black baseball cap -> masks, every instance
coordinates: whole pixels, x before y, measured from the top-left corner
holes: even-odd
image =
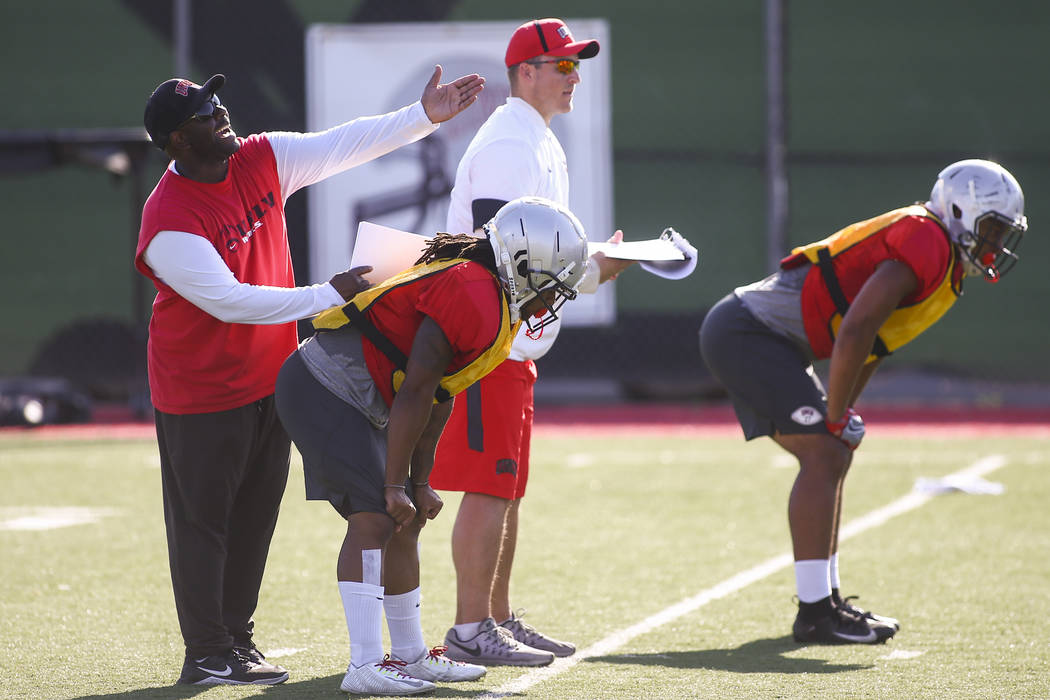
[[[170,134],[189,118],[225,84],[225,75],[215,74],[201,86],[184,78],[172,78],[160,84],[148,99],[144,114],[144,125],[154,145],[163,150],[167,146]]]

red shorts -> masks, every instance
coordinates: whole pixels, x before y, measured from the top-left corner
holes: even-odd
[[[453,410],[438,444],[434,467],[430,476],[431,486],[436,489],[486,494],[510,500],[524,496],[528,473],[529,450],[534,411],[533,388],[537,375],[533,361],[506,360],[493,371],[457,396]]]

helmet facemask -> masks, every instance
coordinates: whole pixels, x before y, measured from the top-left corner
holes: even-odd
[[[1026,222],[1018,223],[1009,219],[998,212],[992,211],[979,216],[976,220],[973,232],[966,232],[960,237],[969,242],[969,246],[961,242],[959,246],[966,259],[965,263],[970,274],[978,274],[991,283],[998,282],[1016,263],[1018,259],[1016,252],[1026,228]]]
[[[529,332],[534,332],[550,324],[558,318],[557,311],[563,306],[565,302],[576,298],[577,294],[576,290],[566,285],[563,280],[568,279],[577,263],[572,262],[558,274],[548,270],[527,268],[526,261],[522,260],[519,264],[518,269],[519,275],[527,279],[529,293],[518,304],[520,314],[520,307],[529,303],[532,299],[537,298],[543,303],[546,311],[539,315],[534,314],[522,320],[527,325]],[[554,297],[553,301],[548,301],[549,292],[553,292]]]

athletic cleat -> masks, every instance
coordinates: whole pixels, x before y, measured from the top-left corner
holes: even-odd
[[[448,647],[442,646],[437,646],[422,654],[415,662],[407,662],[403,668],[403,672],[415,678],[429,681],[440,682],[474,681],[485,675],[488,671],[484,666],[456,661],[445,655]]]
[[[572,655],[576,650],[575,645],[548,637],[522,621],[525,611],[521,610],[512,614],[510,619],[500,623],[500,626],[510,631],[518,642],[533,648],[551,652],[557,657],[566,657]]]
[[[285,682],[289,676],[287,671],[266,662],[257,663],[238,649],[231,649],[228,653],[197,658],[186,658],[177,684],[210,685],[273,685]]]
[[[552,652],[532,648],[517,641],[509,630],[497,625],[492,617],[483,621],[476,635],[466,640],[460,639],[455,629],[451,627],[445,638],[446,651],[444,655],[451,659],[475,664],[521,666],[547,666],[556,658]]]
[[[871,644],[884,642],[896,632],[892,627],[876,624],[872,625],[866,620],[839,608],[834,608],[832,613],[820,616],[812,620],[804,619],[801,609],[793,625],[793,635],[796,642],[822,644]]]
[[[868,621],[870,623],[877,623],[881,625],[892,627],[895,631],[899,631],[900,627],[900,622],[896,619],[891,617],[879,615],[869,611],[864,611],[850,602],[856,600],[858,596],[849,596],[843,599],[833,596],[833,601],[836,606]]]
[[[393,659],[388,654],[383,661],[356,667],[350,664],[340,686],[341,690],[352,694],[397,696],[418,694],[430,691],[437,687],[434,683],[407,675],[404,670],[405,662]]]

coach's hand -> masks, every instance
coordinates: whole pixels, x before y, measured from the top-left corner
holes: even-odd
[[[832,423],[825,417],[825,425],[830,433],[841,441],[852,450],[857,449],[865,434],[865,424],[860,415],[854,409],[848,408],[841,421]]]
[[[385,485],[384,491],[386,511],[395,521],[395,532],[400,531],[402,527],[409,525],[416,515],[416,508],[407,494],[403,486],[393,485]]]
[[[424,89],[421,99],[422,106],[431,122],[436,124],[449,120],[475,102],[478,94],[482,91],[485,80],[477,74],[472,74],[459,78],[451,83],[445,84],[439,84],[442,72],[441,66],[436,64],[434,72]]]
[[[600,272],[599,279],[599,283],[605,283],[606,281],[613,280],[624,270],[636,262],[635,260],[612,258],[608,257],[602,252],[597,252],[590,257],[597,263]],[[618,230],[605,242],[616,245],[622,242],[623,238],[623,234],[622,230]]]
[[[370,287],[371,283],[362,276],[373,270],[372,266],[359,266],[337,274],[329,282],[343,298],[347,302],[360,292]]]

